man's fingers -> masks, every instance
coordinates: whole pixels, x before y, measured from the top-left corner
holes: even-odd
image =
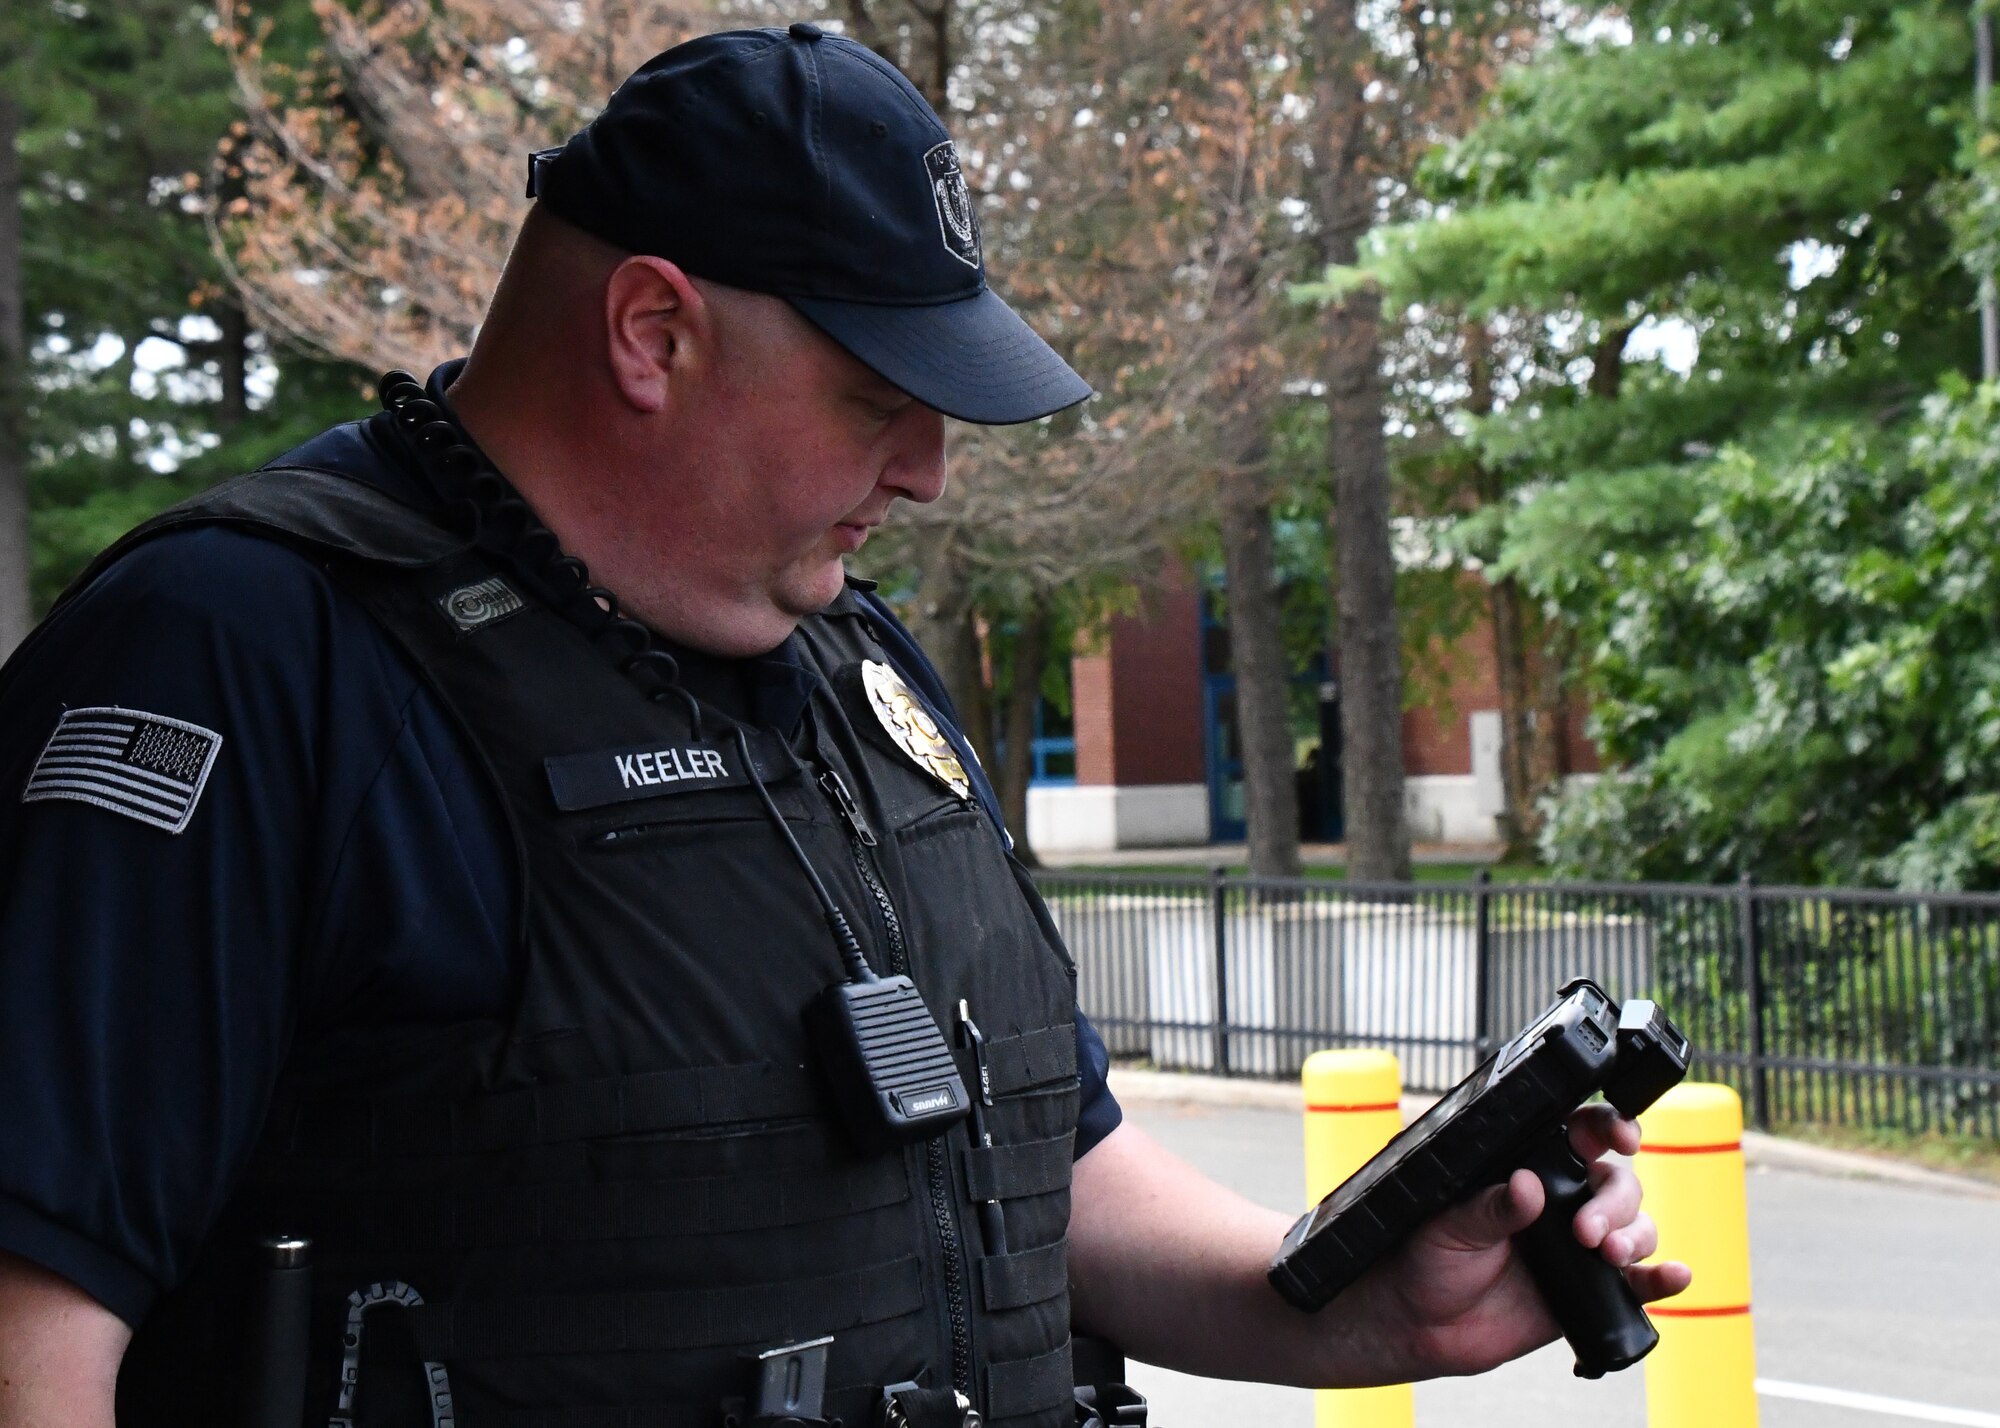
[[[1607,1235],[1598,1250],[1607,1261],[1620,1268],[1627,1267],[1653,1254],[1658,1248],[1657,1230],[1650,1216],[1641,1213],[1627,1226],[1614,1230]]]
[[[1609,1151],[1628,1156],[1636,1153],[1641,1142],[1638,1122],[1622,1117],[1609,1105],[1595,1104],[1578,1109],[1569,1120],[1570,1141],[1578,1156],[1586,1162],[1595,1161]]]
[[[1669,1261],[1650,1265],[1635,1265],[1625,1270],[1626,1279],[1641,1302],[1651,1302],[1671,1297],[1684,1291],[1692,1281],[1691,1271],[1685,1264]]]
[[[1627,1165],[1598,1162],[1591,1167],[1590,1177],[1594,1190],[1592,1197],[1579,1209],[1573,1222],[1574,1231],[1579,1242],[1587,1248],[1595,1249],[1603,1245],[1608,1235],[1632,1224],[1639,1214],[1641,1187],[1636,1176]]]

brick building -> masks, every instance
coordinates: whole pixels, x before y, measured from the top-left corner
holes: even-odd
[[[1235,745],[1234,695],[1226,628],[1215,622],[1198,583],[1183,579],[1169,583],[1139,616],[1117,617],[1091,651],[1072,660],[1072,717],[1064,726],[1045,710],[1029,795],[1029,841],[1037,850],[1056,853],[1241,841],[1241,761]],[[1502,810],[1498,684],[1491,628],[1481,622],[1451,654],[1446,698],[1406,712],[1403,727],[1407,797],[1413,838],[1421,842],[1490,842],[1499,839],[1494,817]],[[1318,747],[1337,743],[1334,685],[1316,668],[1296,676],[1320,711],[1320,739],[1302,738],[1302,771],[1298,777],[1302,831],[1309,842],[1339,837],[1337,769],[1319,768]],[[1595,771],[1595,752],[1572,716],[1563,733],[1568,772]]]

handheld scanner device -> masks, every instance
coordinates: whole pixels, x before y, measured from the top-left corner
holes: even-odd
[[[1634,999],[1619,1005],[1594,983],[1581,978],[1565,985],[1544,1013],[1491,1056],[1290,1229],[1275,1258],[1268,1277],[1287,1301],[1308,1312],[1322,1307],[1440,1210],[1526,1166],[1541,1178],[1548,1199],[1542,1215],[1515,1243],[1576,1357],[1576,1375],[1592,1379],[1638,1362],[1657,1342],[1657,1334],[1620,1272],[1576,1241],[1571,1222],[1591,1193],[1586,1166],[1570,1147],[1566,1120],[1587,1099],[1598,1092],[1624,1116],[1637,1116],[1686,1075],[1689,1043],[1653,1002]]]

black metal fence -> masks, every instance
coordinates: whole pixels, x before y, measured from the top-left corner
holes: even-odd
[[[1694,1042],[1697,1075],[1736,1087],[1752,1124],[1812,1122],[1970,1133],[2000,1140],[2000,895],[1908,895],[1790,887],[1567,883],[1372,884],[1192,876],[1113,876],[1046,871],[1037,880],[1078,962],[1081,1001],[1116,1058],[1144,1058],[1161,1067],[1290,1078],[1313,1050],[1366,1044],[1396,1051],[1411,1089],[1445,1090],[1546,1004],[1562,981],[1587,974],[1616,997],[1653,996]]]

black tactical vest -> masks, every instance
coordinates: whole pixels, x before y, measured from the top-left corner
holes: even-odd
[[[953,1047],[961,998],[990,1042],[992,1147],[975,1146],[963,1121],[937,1140],[867,1157],[849,1148],[807,1050],[800,1011],[842,974],[839,955],[806,879],[745,776],[729,716],[645,697],[601,643],[534,597],[508,566],[359,483],[318,472],[268,471],[227,484],[129,537],[196,522],[236,523],[300,547],[360,601],[410,657],[480,754],[508,811],[521,867],[521,988],[506,1020],[456,1025],[302,1030],[244,1184],[190,1276],[140,1327],[118,1387],[121,1425],[224,1420],[241,1347],[246,1245],[261,1232],[308,1235],[316,1258],[307,1422],[372,1428],[426,1424],[710,1428],[749,1386],[746,1353],[831,1333],[827,1413],[856,1428],[872,1422],[878,1386],[907,1380],[962,1391],[1004,1428],[1057,1428],[1072,1421],[1065,1241],[1077,1092],[1073,967],[1041,904],[983,811],[906,756],[868,707],[858,669],[885,656],[851,593],[799,628],[806,664],[821,677],[799,737],[745,730],[770,796],[880,972],[908,971]],[[976,1203],[1003,1204],[1006,1254],[984,1252]],[[963,1077],[977,1086],[969,1051],[955,1049]]]

